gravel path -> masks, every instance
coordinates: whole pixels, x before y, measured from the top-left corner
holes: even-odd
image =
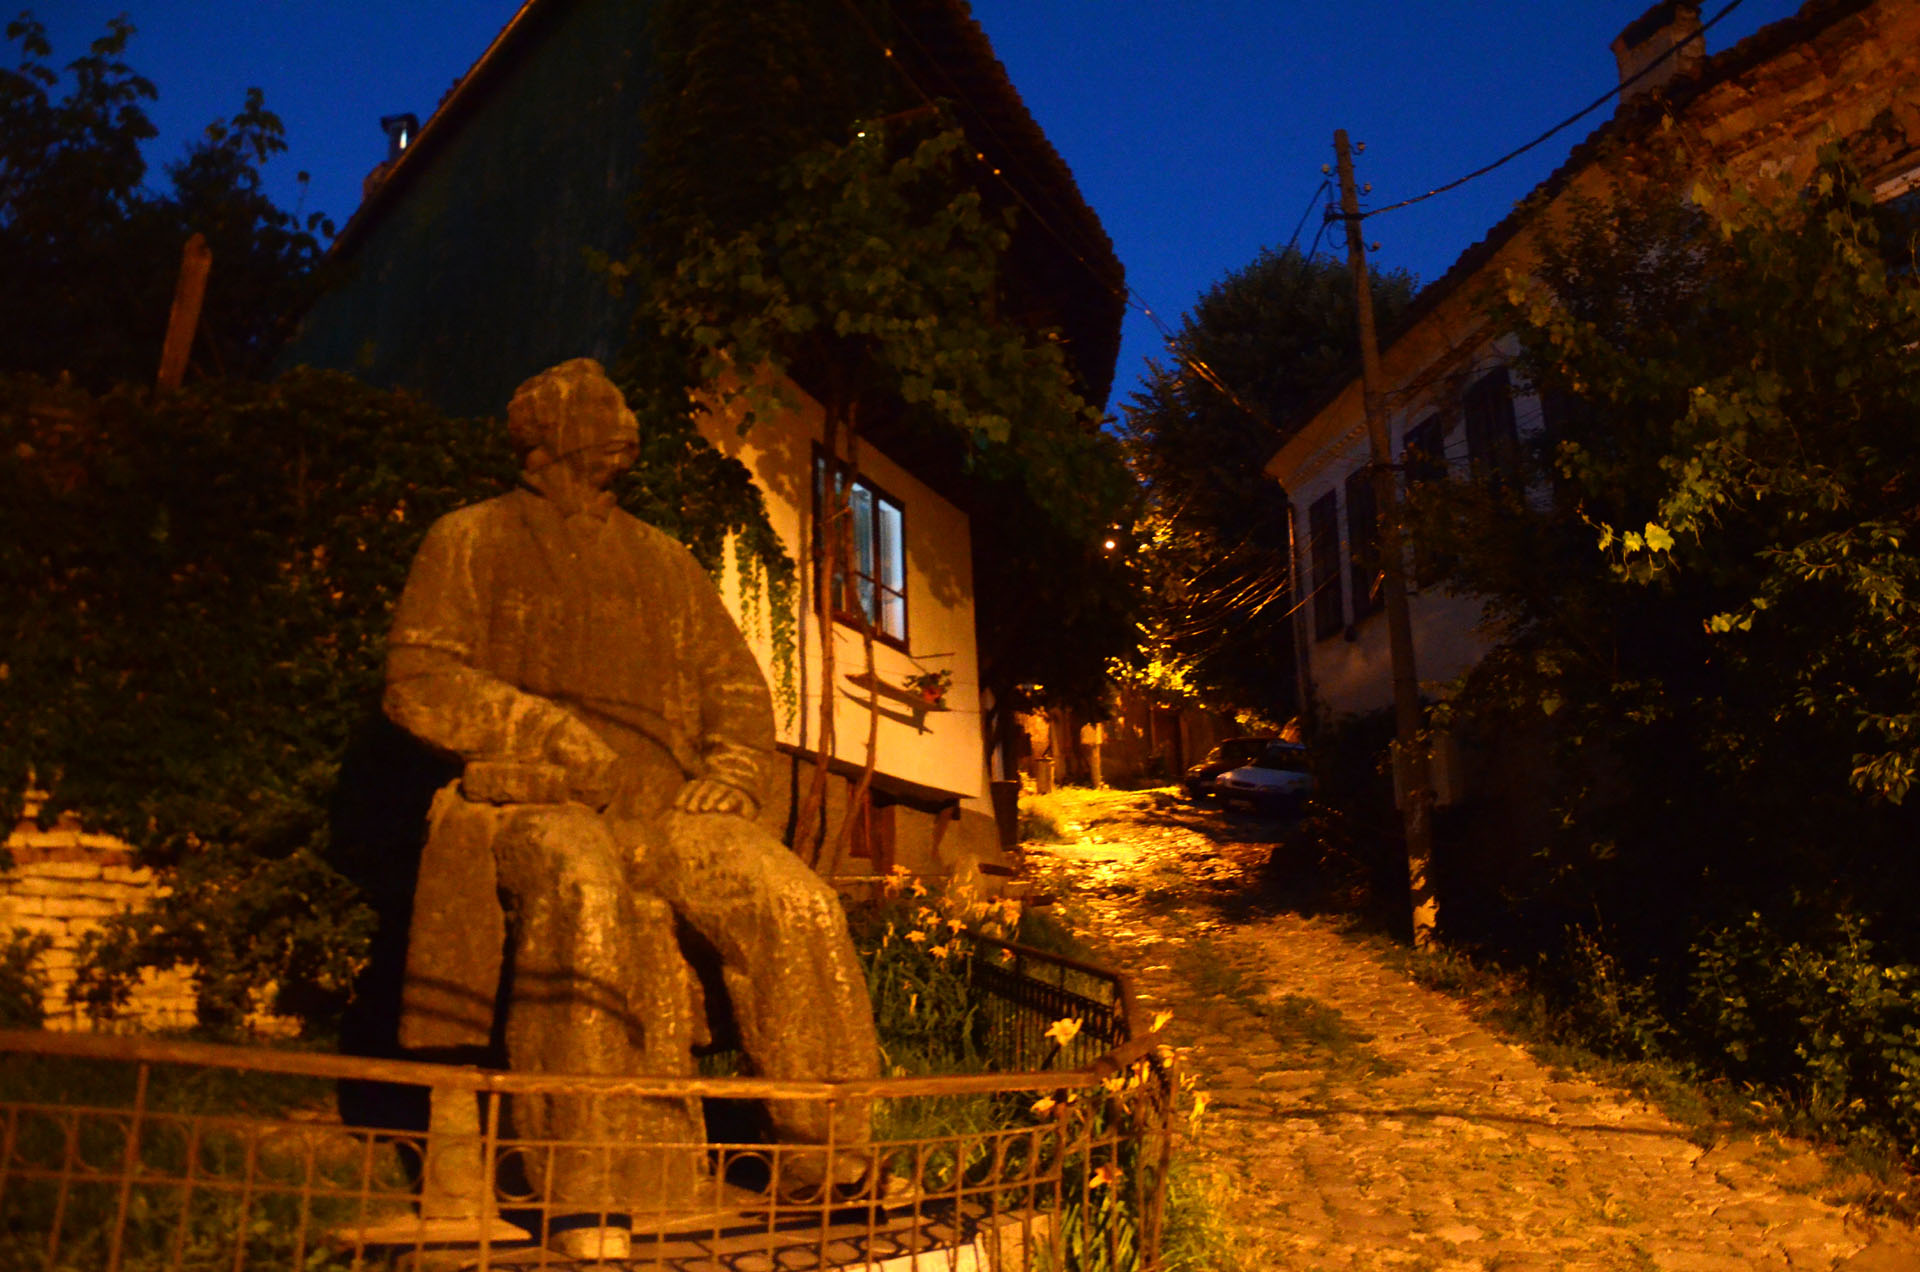
[[[1840,1201],[1845,1173],[1805,1143],[1781,1138],[1724,1142],[1703,1149],[1688,1132],[1630,1093],[1555,1072],[1471,1018],[1457,1001],[1412,982],[1374,945],[1321,918],[1235,913],[1230,903],[1267,851],[1244,821],[1188,809],[1169,793],[1067,792],[1058,794],[1074,843],[1028,849],[1039,885],[1110,963],[1132,972],[1145,1007],[1175,1010],[1170,1036],[1212,1101],[1198,1144],[1190,1145],[1244,1269],[1428,1269],[1437,1272],[1550,1269],[1643,1269],[1678,1272],[1790,1269],[1920,1270],[1920,1241],[1909,1228],[1874,1221]]]

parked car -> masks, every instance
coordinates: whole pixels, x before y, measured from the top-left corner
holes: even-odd
[[[1315,782],[1309,767],[1307,748],[1297,743],[1273,741],[1249,764],[1223,772],[1215,780],[1217,792],[1228,804],[1248,806],[1263,813],[1297,814],[1314,792]]]
[[[1224,739],[1210,751],[1202,762],[1188,768],[1183,777],[1183,785],[1188,797],[1195,799],[1204,799],[1217,794],[1215,781],[1220,774],[1248,764],[1262,755],[1269,744],[1279,740],[1269,735],[1261,736],[1250,735]]]

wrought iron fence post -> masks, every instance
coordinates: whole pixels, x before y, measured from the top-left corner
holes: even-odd
[[[150,1065],[143,1062],[137,1068],[134,1102],[122,1162],[121,1177],[114,1224],[111,1234],[107,1267],[108,1272],[120,1272],[125,1230],[130,1204],[133,1178],[138,1165],[140,1133],[146,1105],[150,1075]]]

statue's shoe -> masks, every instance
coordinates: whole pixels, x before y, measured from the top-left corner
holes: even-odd
[[[876,1168],[875,1158],[868,1152],[841,1151],[832,1153],[830,1162],[826,1153],[801,1151],[787,1155],[781,1164],[777,1189],[780,1200],[810,1204],[830,1199],[844,1200],[865,1198],[872,1190]]]
[[[585,1262],[624,1261],[629,1257],[631,1249],[631,1236],[629,1230],[622,1227],[607,1226],[575,1228],[552,1234],[549,1241],[550,1247],[570,1259]]]

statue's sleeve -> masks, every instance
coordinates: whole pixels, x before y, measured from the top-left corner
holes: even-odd
[[[764,673],[714,586],[690,555],[683,557],[683,568],[692,573],[689,590],[694,597],[699,629],[698,646],[705,654],[700,693],[700,749],[705,765],[705,777],[741,789],[757,803],[764,801],[764,789],[775,740],[771,696]]]
[[[409,571],[389,638],[384,709],[392,720],[426,742],[468,760],[487,759],[553,763],[578,773],[604,760],[611,752],[588,726],[562,704],[518,688],[484,670],[481,664],[495,603],[487,568],[490,525],[477,508],[439,520],[429,531]]]

